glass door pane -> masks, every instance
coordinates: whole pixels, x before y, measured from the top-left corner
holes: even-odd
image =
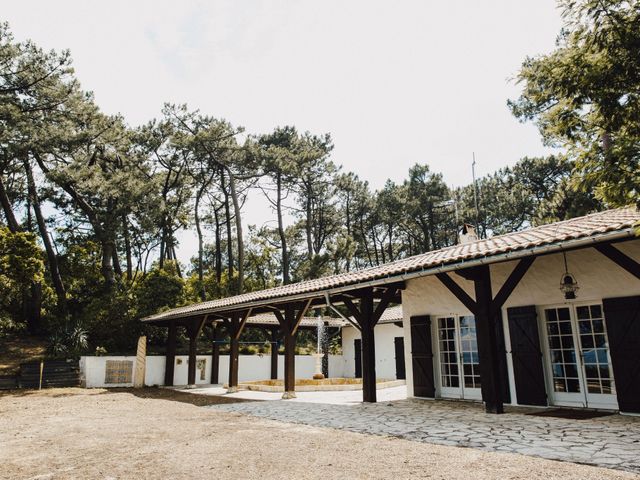
[[[582,353],[586,389],[588,398],[593,395],[616,395],[609,357],[608,342],[601,305],[589,305],[587,306],[577,306],[576,311],[578,330]]]
[[[438,318],[439,351],[440,353],[440,367],[441,385],[443,389],[448,388],[459,388],[460,384],[459,380],[458,361],[458,351],[456,343],[456,323],[454,317]]]
[[[553,386],[554,392],[565,393],[580,393],[581,389],[579,373],[571,319],[570,309],[567,307],[545,309],[545,317]]]
[[[471,388],[476,389],[480,389],[480,378],[479,359],[476,332],[476,325],[474,316],[462,316],[459,318],[460,328],[460,345],[463,376],[464,381],[463,385],[465,389]]]

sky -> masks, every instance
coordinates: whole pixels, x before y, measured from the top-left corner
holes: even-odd
[[[121,113],[132,127],[158,116],[164,102],[187,103],[189,107],[244,127],[248,133],[266,133],[278,126],[294,125],[301,131],[331,134],[335,145],[331,160],[368,181],[374,189],[381,188],[387,179],[401,183],[414,163],[426,163],[453,186],[471,183],[471,158],[475,151],[477,176],[514,163],[523,157],[548,154],[534,125],[518,123],[506,106],[507,99],[518,97],[520,88],[514,81],[523,59],[551,51],[562,22],[555,0],[416,0],[299,0],[121,1],[97,2],[74,0],[4,2],[0,20],[8,21],[17,40],[31,39],[46,49],[70,49],[77,75],[85,89],[93,91],[98,104],[107,113]],[[184,262],[197,251],[194,232],[182,232],[180,256]],[[247,222],[260,224],[265,215],[264,202],[254,201],[247,203]]]

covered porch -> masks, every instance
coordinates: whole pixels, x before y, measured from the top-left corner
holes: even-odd
[[[539,258],[579,251],[607,260],[610,268],[626,272],[635,283],[640,277],[640,263],[619,247],[636,239],[633,226],[640,218],[636,208],[626,208],[599,213],[518,232],[450,247],[375,267],[180,308],[149,317],[144,321],[169,328],[168,358],[172,356],[171,343],[176,327],[185,327],[192,339],[207,323],[222,322],[231,332],[231,356],[228,387],[232,393],[237,387],[237,357],[239,336],[254,314],[271,314],[276,317],[285,348],[284,398],[295,397],[295,349],[297,334],[304,316],[313,308],[326,308],[361,332],[362,373],[363,381],[362,401],[376,403],[375,328],[387,307],[404,303],[408,284],[423,286],[412,301],[428,302],[444,290],[473,315],[477,340],[479,391],[486,413],[503,413],[505,404],[510,402],[511,386],[505,356],[507,345],[502,322],[502,310],[533,264]],[[407,360],[412,396],[431,398],[436,397],[436,376],[431,321],[428,315],[404,314],[405,337],[410,337]],[[628,412],[639,409],[634,389],[624,392],[623,403]],[[525,369],[527,355],[541,355],[512,342],[511,350],[524,354],[521,358]],[[541,391],[527,392],[527,385],[516,385],[518,397],[534,396]],[[634,332],[638,331],[638,322],[631,317],[623,319]],[[617,353],[633,357],[633,349],[619,349]],[[429,277],[440,289],[430,287],[421,281]],[[531,398],[529,405],[547,405],[541,399]],[[634,360],[620,357],[619,368]],[[495,267],[503,273],[495,277]],[[169,381],[171,362],[167,361]],[[629,313],[638,310],[632,304]],[[631,384],[626,377],[621,384]],[[546,388],[542,379],[542,396]],[[528,316],[526,326],[532,325]],[[640,287],[632,291],[640,293]]]

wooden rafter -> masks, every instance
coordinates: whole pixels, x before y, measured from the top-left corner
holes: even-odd
[[[615,263],[640,280],[640,263],[625,254],[611,244],[601,244],[595,246],[595,249]]]
[[[250,307],[244,314],[241,321],[236,333],[235,336],[236,339],[239,339],[241,334],[243,331],[248,319],[251,315],[252,310]]]
[[[292,330],[292,334],[296,333],[302,320],[306,314],[312,302],[312,299],[309,299],[306,303],[303,308],[298,311]]]
[[[446,273],[439,273],[435,275],[441,282],[457,299],[461,301],[465,307],[475,315],[477,309],[476,302],[469,296],[465,290]]]
[[[375,326],[388,306],[395,298],[398,292],[397,288],[388,288],[384,293],[373,314],[373,322]]]
[[[532,256],[530,257],[526,257],[520,260],[514,268],[492,301],[492,310],[495,314],[500,310],[506,301],[527,272],[529,268],[533,263],[536,257]]]

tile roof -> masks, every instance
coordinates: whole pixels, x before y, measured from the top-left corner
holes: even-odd
[[[633,237],[633,226],[640,221],[640,212],[634,207],[625,207],[588,215],[477,241],[452,246],[369,268],[248,293],[177,308],[144,318],[143,321],[157,321],[187,317],[208,313],[229,311],[258,303],[269,304],[278,300],[285,301],[293,297],[320,297],[323,292],[337,289],[342,287],[355,288],[362,284],[377,281],[381,283],[401,280],[401,275],[413,273],[417,275],[426,275],[433,274],[435,269],[440,267],[463,268],[475,260],[486,259],[486,263],[501,260],[497,256],[520,252],[526,254],[529,250],[555,246],[557,250],[579,244],[581,240],[604,241],[616,236]]]
[[[247,324],[256,325],[265,325],[267,326],[272,325],[277,326],[279,323],[275,315],[271,313],[263,313],[252,316],[247,319]],[[305,327],[317,327],[319,317],[309,316],[304,316],[301,321],[300,326]],[[323,316],[321,321],[328,322],[330,327],[343,327],[347,322],[338,318]]]
[[[381,324],[393,323],[398,322],[403,320],[403,314],[402,305],[396,305],[398,306],[389,307],[385,309],[377,323],[378,325]],[[351,317],[349,318],[355,323],[355,318]],[[344,326],[352,326],[348,324]]]

